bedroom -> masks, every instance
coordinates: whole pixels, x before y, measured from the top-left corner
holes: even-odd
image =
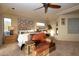
[[[76,26],[79,24],[76,22],[79,22],[78,20],[79,16],[78,17],[79,13],[79,4],[77,3],[60,3],[56,4],[61,6],[61,8],[59,9],[54,9],[48,8],[48,10],[46,14],[44,10],[44,8],[39,9],[37,10],[33,10],[43,5],[42,3],[18,3],[20,4],[16,3],[12,4],[13,3],[3,3],[1,4],[0,5],[0,19],[1,17],[0,23],[1,21],[0,26],[1,27],[0,30],[1,28],[0,33],[1,33],[0,38],[0,45],[6,47],[4,46],[8,46],[4,49],[1,48],[0,55],[27,55],[25,54],[21,51],[18,50],[20,49],[16,46],[18,45],[17,43],[17,39],[19,35],[19,33],[29,33],[27,32],[31,33],[35,33],[37,29],[41,29],[39,31],[50,33],[50,34],[53,38],[54,36],[56,40],[54,40],[55,44],[56,44],[56,50],[54,51],[49,54],[53,56],[54,55],[79,55],[77,52],[78,52],[78,48],[76,49],[73,47],[76,45],[78,45],[79,34],[78,32],[79,28],[78,28],[79,26]],[[3,36],[4,34],[4,20],[5,18],[9,18],[11,19],[11,23],[8,27],[7,25],[8,31],[10,31],[10,33],[8,32],[9,35],[7,36],[8,35]],[[12,52],[13,54],[10,54],[8,53],[9,51],[7,52],[5,53],[1,53],[5,51],[5,49],[8,49],[8,47],[12,49],[13,50],[10,50],[10,52]],[[75,25],[71,26],[72,24],[73,22],[74,24],[73,19],[76,18],[77,21],[75,21],[76,23],[76,25]],[[49,30],[47,25],[51,25],[52,28],[50,29]],[[20,52],[17,52],[17,50],[14,54],[13,51],[16,49]],[[66,51],[66,52],[63,50],[67,49],[68,48],[71,49]],[[69,18],[73,20],[71,21],[68,21]],[[75,26],[76,29],[71,28],[74,26]],[[67,47],[68,43],[70,45]],[[74,50],[75,50],[75,52],[71,52]],[[69,27],[68,25],[69,23],[70,25]],[[57,50],[58,49],[60,49],[60,53],[59,50]],[[66,46],[67,48],[63,47]],[[61,49],[59,48],[60,46],[61,48]],[[41,24],[43,25],[40,25]],[[63,46],[62,45],[63,43]],[[70,47],[72,48],[69,48]],[[62,49],[63,48],[65,49]],[[62,53],[63,52],[65,53]]]

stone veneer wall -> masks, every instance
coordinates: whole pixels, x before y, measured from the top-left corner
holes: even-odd
[[[18,19],[18,29],[21,30],[28,30],[32,28],[33,26],[34,28],[34,24],[33,20],[27,19]]]

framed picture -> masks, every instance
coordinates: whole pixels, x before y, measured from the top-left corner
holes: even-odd
[[[61,25],[65,25],[65,18],[61,18]]]

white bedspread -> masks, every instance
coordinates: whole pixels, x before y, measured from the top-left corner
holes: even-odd
[[[25,42],[29,40],[29,34],[19,34],[18,39],[18,43],[19,47],[23,46],[21,45],[26,43]]]

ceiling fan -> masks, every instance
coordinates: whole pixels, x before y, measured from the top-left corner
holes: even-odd
[[[40,7],[35,9],[36,10],[40,9],[44,7],[45,9],[45,13],[47,13],[48,7],[51,8],[58,9],[62,7],[60,5],[56,5],[51,3],[41,3],[44,5]]]

